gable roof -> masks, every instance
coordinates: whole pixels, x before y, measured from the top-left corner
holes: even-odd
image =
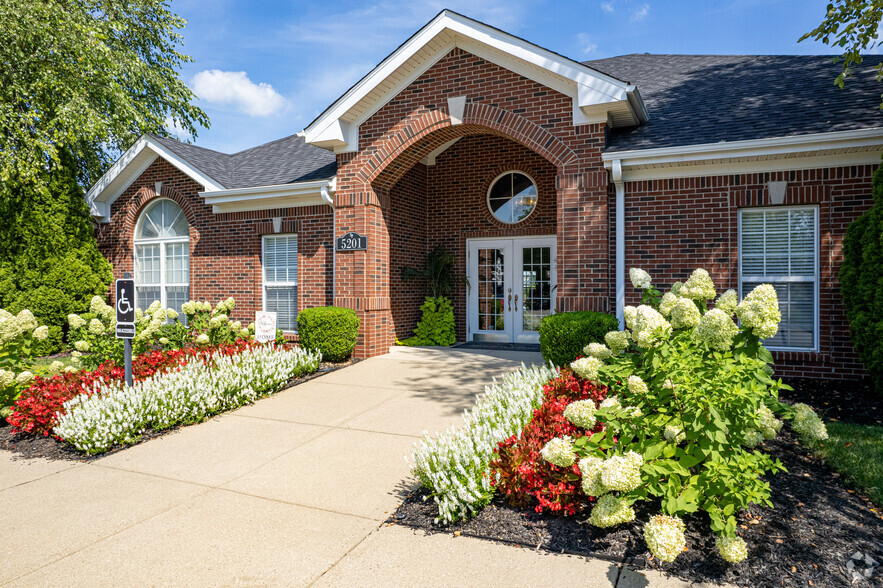
[[[879,108],[883,86],[876,79],[875,66],[883,60],[882,56],[867,56],[842,90],[833,83],[843,66],[832,63],[832,56],[753,56],[633,54],[584,62],[589,66],[627,80],[639,87],[652,118],[641,126],[611,129],[606,152],[648,149],[793,136],[883,127],[883,111]]]

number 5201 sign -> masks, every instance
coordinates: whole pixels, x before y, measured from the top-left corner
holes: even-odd
[[[367,236],[362,236],[354,232],[350,232],[336,239],[336,251],[352,251],[367,250]]]

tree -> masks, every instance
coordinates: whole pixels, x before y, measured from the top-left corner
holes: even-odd
[[[879,271],[883,263],[883,166],[874,173],[872,193],[874,201],[871,208],[849,225],[843,243],[843,263],[840,270],[841,291],[856,350],[864,363],[878,391],[883,392],[883,274]]]
[[[863,59],[861,53],[878,44],[877,31],[883,15],[883,0],[837,0],[828,4],[826,16],[820,25],[800,38],[799,42],[811,38],[831,46],[843,48],[843,54],[835,59],[835,63],[843,59],[843,70],[834,81],[843,89],[845,79],[852,76],[856,67],[862,63]],[[876,66],[878,82],[883,80],[883,61]]]
[[[76,165],[77,178],[82,185],[91,185],[119,152],[129,147],[142,133],[151,132],[167,136],[166,123],[171,120],[193,135],[197,125],[208,127],[207,114],[190,103],[195,96],[178,77],[178,67],[191,59],[177,51],[185,20],[171,12],[162,0],[0,0],[0,182],[33,183],[48,166],[59,164],[62,151],[71,155]]]
[[[35,349],[41,355],[59,350],[68,314],[86,312],[93,295],[105,295],[112,278],[111,266],[98,251],[83,191],[77,180],[76,166],[72,156],[61,151],[58,165],[50,172],[40,173],[36,182],[6,183],[0,184],[0,273],[0,307],[15,313],[26,308],[31,310],[40,324],[49,325],[49,337]]]

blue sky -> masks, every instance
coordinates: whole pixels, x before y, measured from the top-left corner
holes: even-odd
[[[796,42],[801,35],[817,26],[825,14],[825,0],[737,0],[721,1],[599,0],[577,1],[545,0],[384,0],[377,2],[291,0],[287,1],[172,0],[171,9],[187,19],[183,51],[195,59],[181,70],[183,79],[199,97],[199,105],[209,114],[212,124],[198,133],[195,144],[225,152],[234,152],[298,132],[348,88],[445,7],[497,27],[579,61],[632,53],[745,54],[837,54],[830,47],[810,41]]]

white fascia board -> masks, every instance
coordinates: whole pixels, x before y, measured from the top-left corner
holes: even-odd
[[[334,192],[336,187],[336,177],[331,180],[322,180],[279,185],[242,188],[218,191],[206,191],[198,193],[205,198],[205,203],[212,206],[214,214],[318,205],[327,204],[327,200],[322,195],[323,188],[328,192]]]
[[[446,30],[456,33],[457,41],[438,50],[436,60],[431,59],[406,80],[408,84],[418,77],[455,45],[483,57],[480,45],[496,50],[492,61],[499,62],[499,52],[565,79],[576,86],[575,90],[564,92],[576,99],[575,116],[580,107],[600,102],[614,102],[627,99],[629,85],[612,77],[518,38],[458,14],[443,10],[439,15],[421,29],[334,103],[330,108],[299,134],[309,143],[333,149],[337,152],[358,151],[357,138],[359,121],[352,122],[352,128],[343,131],[336,126],[346,114],[384,80],[413,57],[431,40]],[[359,118],[363,121],[389,100],[378,102],[370,114]],[[404,81],[389,91],[390,99],[400,91]],[[560,91],[560,81],[552,88]],[[538,74],[532,71],[531,79]],[[575,125],[585,122],[575,120]]]

